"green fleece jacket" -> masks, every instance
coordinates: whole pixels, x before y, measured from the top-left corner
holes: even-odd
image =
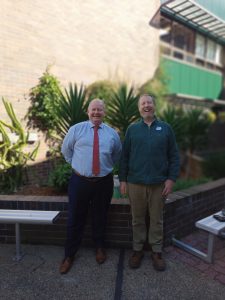
[[[129,126],[126,133],[120,162],[119,173],[119,179],[126,182],[142,184],[154,184],[161,183],[168,179],[175,181],[179,174],[179,155],[174,133],[170,125],[162,121],[155,119],[149,127],[143,120]]]

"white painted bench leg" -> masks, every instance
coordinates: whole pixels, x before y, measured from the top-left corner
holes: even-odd
[[[15,223],[15,230],[16,246],[16,256],[14,258],[15,261],[20,261],[22,259],[23,255],[21,253],[21,249],[20,245],[21,247],[20,232],[20,225],[19,223]]]
[[[210,233],[209,232],[208,239],[208,247],[207,260],[205,260],[211,263],[213,262],[214,245],[214,236],[215,238],[214,234]]]
[[[172,243],[176,246],[198,257],[202,259],[207,262],[212,263],[213,259],[214,238],[214,235],[211,233],[209,233],[208,238],[208,246],[207,253],[205,253],[179,240],[174,237],[172,237]]]

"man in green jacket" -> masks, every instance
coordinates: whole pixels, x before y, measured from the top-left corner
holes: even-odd
[[[151,256],[154,268],[159,271],[165,270],[166,266],[164,259],[162,257],[163,231],[163,213],[164,203],[167,196],[172,190],[175,181],[179,173],[179,155],[174,133],[170,125],[155,118],[155,105],[153,97],[145,94],[140,97],[138,103],[139,112],[142,118],[139,122],[131,125],[127,130],[123,146],[119,174],[121,195],[128,193],[131,206],[133,234],[133,253],[129,260],[129,264],[131,268],[138,268],[144,255],[143,248],[146,238],[147,230],[145,220],[147,210],[150,218],[150,224],[148,234],[148,241],[152,249]]]

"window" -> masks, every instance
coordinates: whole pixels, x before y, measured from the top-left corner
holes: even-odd
[[[216,64],[221,65],[222,65],[222,46],[218,44],[216,44],[216,48],[215,59]]]
[[[204,58],[205,54],[205,38],[202,36],[198,34],[196,36],[195,53],[196,55],[197,56],[201,58]]]
[[[168,56],[171,56],[177,59],[184,60],[190,63],[198,65],[209,69],[218,70],[222,71],[223,65],[223,53],[224,49],[221,45],[189,28],[173,20],[168,19],[162,16],[161,15],[160,24],[160,39],[163,43],[161,45],[161,49],[162,53]]]
[[[207,38],[199,34],[196,34],[196,40],[195,51],[195,55],[198,57],[198,61],[200,59],[206,60],[207,62],[206,66],[210,68],[212,68],[212,64],[222,65],[222,46]]]
[[[211,61],[215,61],[216,51],[216,43],[208,39],[207,41],[206,54],[206,59]]]

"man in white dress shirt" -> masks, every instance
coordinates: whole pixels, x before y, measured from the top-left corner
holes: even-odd
[[[105,115],[105,105],[103,101],[99,99],[94,99],[89,103],[88,111],[89,121],[87,121],[76,124],[70,128],[64,139],[61,151],[66,161],[71,164],[73,171],[69,184],[68,191],[69,200],[67,230],[67,236],[65,246],[65,255],[60,267],[60,273],[64,274],[68,272],[73,263],[75,255],[81,243],[88,210],[90,207],[92,220],[92,229],[93,239],[96,249],[96,260],[99,264],[104,263],[106,256],[106,252],[104,246],[104,236],[108,210],[113,193],[113,177],[112,172],[114,164],[119,160],[121,152],[121,144],[119,136],[114,129],[102,122]],[[94,141],[96,135],[97,142]],[[96,152],[97,154],[97,163],[96,160]]]

